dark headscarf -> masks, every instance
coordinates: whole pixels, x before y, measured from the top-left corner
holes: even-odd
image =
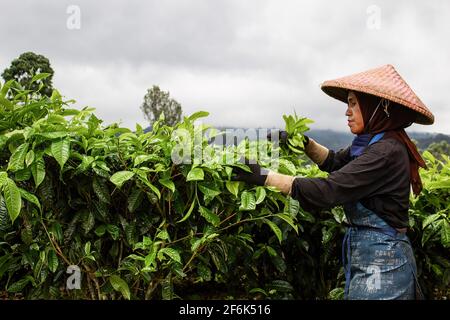
[[[358,101],[362,114],[364,122],[364,134],[374,135],[381,132],[385,132],[384,138],[393,138],[404,144],[407,148],[410,162],[410,180],[414,194],[417,196],[422,191],[422,182],[418,171],[419,167],[426,168],[426,164],[418,151],[416,147],[407,134],[404,129],[412,124],[416,117],[416,112],[389,100],[389,104],[386,108],[388,101],[374,96],[358,92],[354,92]]]

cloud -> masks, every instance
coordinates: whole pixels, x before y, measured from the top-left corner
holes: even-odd
[[[450,82],[450,75],[444,71],[450,69],[450,42],[450,4],[445,0],[429,2],[391,1],[343,1],[336,4],[328,1],[194,0],[136,1],[34,1],[18,0],[4,7],[0,13],[0,32],[3,44],[0,48],[0,69],[7,67],[10,61],[24,51],[34,51],[49,57],[55,70],[54,84],[66,96],[77,100],[79,106],[88,105],[95,107],[99,116],[107,123],[122,121],[123,125],[134,128],[135,123],[146,124],[139,107],[148,88],[156,84],[181,103],[186,114],[199,110],[207,110],[212,115],[206,120],[215,125],[230,126],[283,126],[282,114],[294,112],[315,119],[314,128],[330,128],[338,130],[347,130],[344,114],[345,105],[325,95],[320,89],[320,82],[389,63],[393,64],[410,85],[435,114],[436,122],[431,126],[414,126],[412,130],[450,133],[450,111],[446,95]],[[81,12],[81,29],[71,31],[65,26],[69,15],[66,10],[69,5],[78,5]],[[367,23],[374,13],[366,11],[371,5],[379,9],[380,29],[370,29]]]

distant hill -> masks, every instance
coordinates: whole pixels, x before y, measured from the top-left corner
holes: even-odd
[[[346,147],[351,144],[354,137],[354,135],[348,132],[344,132],[329,130],[323,130],[317,129],[308,131],[307,135],[328,148],[334,150],[338,150]],[[423,151],[432,143],[435,142],[445,141],[450,144],[450,135],[438,133],[407,132],[410,138],[416,141],[419,149]],[[220,131],[237,132],[239,129],[241,132],[245,132],[250,128],[242,128],[218,127],[214,127]],[[258,138],[265,138],[268,128],[255,128],[257,135],[260,129],[262,129],[263,136]],[[151,131],[151,127],[146,127],[143,132]]]
[[[431,134],[433,133],[428,133],[410,132],[412,133],[408,133],[412,139],[415,139],[418,143],[418,145],[419,149],[424,150],[432,143],[436,142],[445,141],[450,144],[450,136],[445,134],[437,133]]]
[[[351,133],[332,131],[333,130],[312,130],[308,132],[308,135],[325,146],[329,148],[334,150],[338,150],[347,146],[351,143],[354,137]],[[445,141],[450,143],[450,136],[448,135],[437,133],[408,132],[409,137],[416,141],[417,145],[420,150],[425,150],[431,143],[436,142]]]
[[[351,144],[355,136],[349,132],[344,132],[329,130],[311,130],[307,132],[307,135],[328,148],[334,150],[338,150],[346,147]],[[410,138],[416,141],[417,145],[420,150],[425,150],[431,143],[435,142],[439,142],[444,140],[450,144],[450,135],[438,133],[407,132]],[[219,130],[225,130],[228,128],[219,127],[215,127]],[[240,129],[244,131],[248,129],[242,128],[232,128],[235,129]]]

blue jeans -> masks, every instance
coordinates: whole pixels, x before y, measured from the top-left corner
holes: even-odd
[[[364,207],[360,202],[348,204],[343,207],[348,221],[351,226],[347,228],[343,243],[342,254],[346,278],[345,299],[383,300],[398,299],[416,299],[416,289],[417,275],[415,259],[411,245],[406,233],[401,233],[390,226],[374,212]]]

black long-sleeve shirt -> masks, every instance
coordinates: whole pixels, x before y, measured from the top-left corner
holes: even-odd
[[[367,208],[375,212],[390,225],[395,228],[403,228],[408,226],[408,216],[410,185],[409,158],[406,147],[400,142],[392,138],[385,138],[369,146],[358,158],[351,160],[350,155],[350,146],[337,152],[330,150],[326,161],[318,168],[331,174],[326,178],[306,178],[298,177],[294,180],[291,191],[292,197],[298,200],[304,209],[313,211],[323,208],[329,208],[347,203],[359,201]]]

